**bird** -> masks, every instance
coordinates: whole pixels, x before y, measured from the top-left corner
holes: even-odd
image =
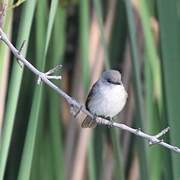
[[[86,100],[85,105],[86,109],[92,114],[94,118],[91,117],[87,115],[83,121],[81,125],[82,128],[92,128],[96,127],[97,123],[96,120],[95,122],[96,117],[101,117],[110,120],[111,122],[113,117],[114,117],[121,112],[125,105],[128,97],[128,95],[123,85],[121,78],[121,74],[120,72],[116,70],[111,69],[103,72],[101,76],[94,84],[90,90]]]

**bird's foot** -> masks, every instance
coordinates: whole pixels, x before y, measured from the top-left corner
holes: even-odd
[[[111,122],[109,124],[108,127],[111,128],[113,127],[113,118],[109,117],[105,118]]]

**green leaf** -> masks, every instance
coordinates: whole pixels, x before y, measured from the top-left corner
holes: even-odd
[[[143,30],[144,35],[145,49],[145,54],[144,58],[145,64],[145,70],[146,100],[146,110],[145,108],[146,116],[146,121],[147,121],[145,130],[149,133],[154,134],[155,134],[161,130],[164,126],[160,128],[160,126],[162,123],[160,117],[162,117],[162,109],[161,80],[160,61],[157,54],[156,46],[152,32],[150,24],[151,20],[150,9],[149,10],[150,2],[148,5],[146,1],[142,0],[140,3],[140,13]],[[160,147],[154,147],[152,148],[148,148],[148,162],[151,174],[151,179],[155,180],[159,180],[162,175],[162,166],[160,166],[162,158],[162,152]]]
[[[19,94],[21,83],[23,73],[23,69],[20,67],[15,58],[14,58],[13,62],[13,66],[11,78],[9,87],[9,91],[8,96],[6,109],[4,121],[4,128],[3,128],[1,144],[0,151],[0,180],[2,180],[4,175],[6,164],[9,148],[13,129],[15,116],[16,112]],[[28,44],[29,37],[32,23],[32,19],[34,14],[35,4],[36,0],[32,0],[25,3],[24,4],[22,13],[22,17],[20,21],[20,25],[18,35],[17,44],[16,42],[16,47],[20,47],[20,46],[25,39],[27,44]],[[24,55],[26,55],[27,47],[26,45],[21,52]]]
[[[31,171],[33,158],[35,146],[36,138],[39,116],[41,105],[43,90],[41,85],[37,86],[39,87],[36,87],[33,99],[33,102],[31,110],[29,122],[26,136],[25,141],[22,157],[20,167],[18,178],[18,180],[22,180],[26,179],[26,180],[30,179],[30,175]],[[47,33],[45,39],[45,47],[43,57],[41,64],[40,70],[44,72],[45,68],[47,53],[48,49],[54,21],[54,19],[58,3],[58,0],[52,0],[49,14],[48,22]]]
[[[170,1],[166,0],[165,1],[159,0],[161,1],[157,1],[157,6],[159,18],[160,26],[160,40],[162,60],[163,92],[164,93],[165,111],[166,119],[168,120],[170,128],[171,128],[170,133],[170,141],[172,145],[180,146],[180,130],[179,132],[180,126],[180,119],[179,121],[180,113],[179,109],[180,105],[180,98],[179,94],[180,90],[180,82],[178,78],[180,75],[179,66],[180,68],[180,63],[179,59],[180,55],[180,33],[179,35],[180,27],[179,6],[179,0],[174,0]],[[179,154],[175,154],[174,152],[171,152],[172,161],[168,163],[172,163],[172,169],[173,175],[170,179],[178,180],[180,177],[179,169],[180,163],[180,158]],[[170,169],[167,170],[170,171]]]
[[[136,32],[134,15],[132,9],[132,5],[130,0],[126,0],[128,1],[125,1],[127,14],[128,26],[131,49],[132,63],[133,70],[134,86],[136,105],[136,110],[137,122],[138,128],[140,128],[144,129],[145,125],[144,126],[145,121],[144,110],[142,92],[142,88],[140,78],[140,68],[139,57],[136,42],[137,42],[136,37]],[[138,139],[137,144],[138,151],[140,159],[141,178],[144,179],[149,179],[149,176],[147,160],[147,149],[145,143],[142,139]]]

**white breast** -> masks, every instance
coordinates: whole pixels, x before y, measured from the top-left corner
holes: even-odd
[[[123,86],[124,85],[117,85],[111,84],[113,85],[107,85],[103,83],[103,85],[104,86],[100,85],[96,88],[98,88],[93,95],[90,101],[89,102],[88,107],[90,111],[98,116],[113,117],[116,115],[122,110],[126,103],[127,98],[127,94]]]

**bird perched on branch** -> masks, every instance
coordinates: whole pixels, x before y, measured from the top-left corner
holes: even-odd
[[[86,103],[86,109],[91,112],[94,116],[93,120],[90,116],[86,116],[81,125],[82,128],[91,128],[96,127],[97,124],[95,120],[96,117],[100,117],[105,118],[111,121],[113,117],[117,115],[124,107],[126,103],[128,95],[122,83],[121,76],[120,72],[115,70],[108,70],[104,72],[103,71],[102,75],[92,87],[87,98]]]

